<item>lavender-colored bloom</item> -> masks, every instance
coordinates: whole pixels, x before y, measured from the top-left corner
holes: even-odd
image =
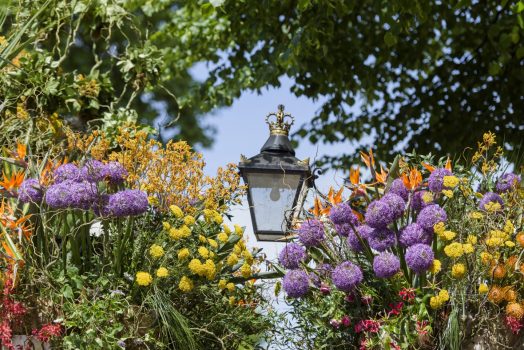
[[[331,265],[327,263],[323,263],[318,266],[315,269],[320,276],[324,278],[329,276],[331,273],[333,269],[332,265]]]
[[[431,247],[425,244],[417,244],[407,247],[405,257],[406,263],[408,267],[418,274],[423,272],[427,270],[432,266],[434,258],[434,254]]]
[[[324,239],[324,228],[323,224],[318,220],[314,219],[303,222],[298,231],[298,239],[304,246],[309,247],[316,246],[320,244]]]
[[[389,189],[388,193],[392,193],[397,195],[401,197],[403,200],[407,202],[408,200],[409,195],[409,191],[404,184],[403,180],[399,178],[398,178],[394,180],[393,181]]]
[[[438,204],[433,204],[427,206],[421,210],[417,217],[416,222],[419,225],[425,230],[430,232],[434,232],[433,227],[436,223],[441,222],[447,222],[447,215],[444,209],[442,209]]]
[[[52,208],[57,209],[66,208],[71,205],[71,189],[77,182],[70,180],[64,180],[64,181],[51,185],[47,190],[45,196],[45,200],[47,204]]]
[[[520,176],[517,175],[513,173],[507,173],[500,177],[496,185],[496,188],[497,192],[501,193],[509,191],[513,188],[517,187],[521,180]]]
[[[353,230],[352,226],[350,224],[346,223],[341,223],[343,224],[335,224],[335,230],[340,236],[347,237]]]
[[[350,224],[354,226],[358,225],[358,219],[351,209],[350,205],[346,203],[343,203],[331,208],[329,216],[331,220],[335,225]]]
[[[339,289],[346,292],[350,291],[355,287],[363,281],[363,275],[361,269],[355,264],[349,261],[343,262],[334,269],[332,273],[332,280],[335,286]]]
[[[148,207],[148,199],[146,193],[139,190],[125,190],[116,193],[109,196],[107,204],[102,212],[108,216],[120,217],[138,215],[144,213]]]
[[[365,220],[367,225],[375,228],[385,227],[389,224],[393,222],[395,217],[395,211],[385,202],[379,200],[375,200],[368,205],[365,216]]]
[[[443,184],[444,179],[443,181],[444,176],[453,176],[452,172],[444,168],[438,168],[434,170],[433,170],[428,179],[428,186],[431,191],[435,193],[440,193],[444,187]]]
[[[374,230],[372,234],[367,238],[370,247],[375,250],[380,252],[392,247],[396,244],[396,237],[395,233],[391,230],[387,228],[379,228]]]
[[[106,179],[110,182],[114,184],[119,184],[125,181],[128,175],[127,171],[121,163],[113,161],[106,164],[104,166],[101,173],[101,176]]]
[[[309,274],[308,272],[309,279],[311,284],[317,287],[321,287],[321,281],[319,275],[314,272],[310,272]]]
[[[375,230],[375,229],[367,225],[361,225],[356,228],[356,231],[361,238],[366,239],[367,239],[372,236]]]
[[[69,198],[70,202],[68,206],[74,208],[86,210],[90,209],[97,200],[98,196],[97,188],[95,184],[85,181],[81,182],[75,182],[70,185],[69,189],[70,193]]]
[[[416,223],[411,223],[402,229],[399,239],[400,243],[403,247],[407,247],[419,243],[430,244],[432,240],[433,232],[424,230],[421,226]]]
[[[398,219],[399,218],[403,215],[406,205],[406,204],[403,198],[393,193],[388,193],[379,200],[387,204],[391,209],[392,210],[394,219]]]
[[[427,191],[416,191],[412,197],[411,202],[411,208],[415,211],[419,211],[429,205],[433,204],[432,202],[428,203],[424,202],[423,198],[422,198]]]
[[[360,252],[364,250],[361,240],[365,240],[364,236],[360,239],[354,231],[350,231],[347,237],[347,242],[349,246],[352,250],[356,252]]]
[[[309,278],[308,274],[304,271],[299,269],[289,270],[285,275],[283,279],[282,285],[289,297],[295,298],[299,298],[305,295],[309,290]]]
[[[104,175],[105,167],[103,163],[97,160],[92,159],[87,161],[84,165],[81,170],[82,179],[91,182],[98,182],[104,180]]]
[[[486,205],[491,202],[498,203],[501,205],[501,209],[504,205],[504,204],[503,200],[499,194],[492,192],[486,192],[482,198],[479,203],[479,208],[482,210],[486,210]]]
[[[286,245],[279,255],[279,263],[287,269],[295,269],[299,267],[300,263],[304,261],[306,257],[306,253],[305,248],[295,243],[291,243]]]
[[[18,190],[18,198],[21,202],[26,203],[34,202],[35,203],[40,203],[43,197],[43,192],[38,180],[36,179],[27,179],[23,181]]]
[[[374,257],[373,264],[373,269],[377,277],[382,278],[388,278],[394,276],[400,269],[400,261],[398,257],[392,253],[388,252],[383,252],[378,255]]]
[[[60,183],[67,180],[76,181],[80,181],[81,177],[81,172],[79,168],[75,165],[71,163],[67,163],[60,166],[56,169],[55,169],[53,174],[54,176],[54,182],[55,184]]]

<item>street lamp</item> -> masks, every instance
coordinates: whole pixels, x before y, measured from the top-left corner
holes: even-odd
[[[259,241],[276,241],[284,239],[287,232],[298,218],[308,189],[312,182],[311,171],[309,165],[309,158],[302,161],[295,157],[295,153],[288,138],[290,128],[295,119],[289,114],[284,112],[284,106],[279,104],[277,113],[271,113],[267,115],[266,122],[269,126],[270,135],[261,149],[260,153],[249,159],[242,155],[238,167],[244,182],[248,187],[248,202],[255,235]]]

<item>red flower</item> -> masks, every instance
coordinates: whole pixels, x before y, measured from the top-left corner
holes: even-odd
[[[392,308],[388,313],[388,317],[391,316],[395,316],[400,314],[403,307],[403,302],[397,302],[399,303],[390,304],[389,307]]]
[[[518,334],[520,330],[524,325],[520,320],[511,316],[506,316],[505,320],[506,322],[507,327],[511,330],[513,334]]]
[[[43,325],[40,329],[33,329],[32,334],[34,336],[40,341],[46,343],[47,341],[48,343],[51,338],[61,336],[62,330],[62,326],[59,324],[45,324],[47,325]]]
[[[416,324],[416,330],[418,334],[423,335],[424,335],[428,334],[428,330],[427,328],[429,324],[430,323],[426,320],[421,320],[423,321],[417,321]]]
[[[380,327],[380,323],[378,321],[372,320],[360,320],[355,326],[355,331],[356,333],[365,332],[376,333],[378,332]]]
[[[398,345],[394,342],[390,342],[390,344],[391,348],[397,350],[401,350],[400,346]]]
[[[412,288],[404,288],[399,291],[399,296],[405,301],[412,302],[415,298],[415,290]]]

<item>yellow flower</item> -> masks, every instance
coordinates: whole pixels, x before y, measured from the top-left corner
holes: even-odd
[[[481,252],[480,256],[482,261],[484,264],[488,264],[493,260],[493,256],[489,253],[484,251],[485,252]]]
[[[212,221],[214,219],[215,215],[215,211],[210,209],[204,209],[203,212],[204,218],[208,223]]]
[[[443,179],[443,184],[445,187],[452,188],[456,187],[459,183],[459,179],[455,176],[444,176]]]
[[[231,233],[231,229],[226,225],[223,225],[224,232],[228,235]]]
[[[477,244],[477,240],[478,241],[476,236],[472,235],[468,235],[467,238],[467,243],[474,245]]]
[[[161,257],[165,254],[164,250],[161,246],[154,244],[150,247],[149,251],[150,255],[154,258],[157,259]]]
[[[501,204],[497,202],[488,202],[488,203],[484,205],[484,209],[488,211],[489,212],[495,212],[501,210]]]
[[[216,249],[218,246],[218,244],[216,240],[212,239],[208,239],[208,243],[211,247]]]
[[[195,218],[193,216],[189,215],[188,215],[184,217],[183,221],[185,225],[190,226],[194,225],[195,223]]]
[[[224,243],[228,241],[228,235],[224,232],[222,232],[218,234],[217,237],[219,241],[224,242]]]
[[[466,243],[462,245],[464,253],[466,254],[470,254],[474,252],[474,248],[472,244],[468,243]]]
[[[203,274],[208,280],[212,280],[215,278],[216,272],[216,267],[213,261],[209,259],[202,265],[203,267]]]
[[[432,309],[436,309],[440,308],[442,304],[439,298],[434,296],[430,298],[430,305]]]
[[[162,278],[168,277],[169,273],[168,269],[164,267],[160,267],[156,272],[157,277]]]
[[[222,224],[223,220],[222,216],[218,213],[215,213],[215,215],[213,217],[214,222],[218,224]]]
[[[182,218],[184,215],[183,211],[177,206],[175,205],[170,205],[169,208],[173,215],[178,218]]]
[[[229,303],[230,305],[234,305],[236,300],[234,296],[230,296],[229,299]]]
[[[222,290],[226,288],[227,282],[226,280],[222,279],[218,282],[218,288]]]
[[[433,226],[434,230],[435,233],[440,236],[441,235],[442,235],[445,230],[445,223],[443,222],[438,222]]]
[[[455,263],[452,267],[452,271],[451,274],[453,278],[461,278],[465,275],[466,271],[466,268],[464,264],[460,263],[456,264]]]
[[[169,222],[163,222],[164,231],[165,230],[167,231],[170,230],[171,226]]]
[[[423,202],[427,204],[433,202],[434,198],[433,194],[431,192],[427,191],[422,195],[422,198]]]
[[[190,254],[190,252],[188,248],[183,248],[178,251],[178,259],[180,260],[184,260],[188,258]]]
[[[441,262],[439,260],[435,259],[433,262],[433,264],[430,268],[429,271],[434,274],[437,274],[441,269]]]
[[[489,290],[489,286],[488,288],[487,284],[483,283],[479,285],[478,290],[479,294],[486,294]]]
[[[209,253],[209,257],[211,258],[215,257],[215,253],[211,251]]]
[[[191,230],[188,226],[184,225],[180,228],[180,232],[181,231],[183,237],[186,238],[190,236],[191,234]]]
[[[507,220],[504,227],[503,231],[509,234],[512,234],[515,230],[515,228],[513,224],[510,220]]]
[[[189,262],[188,267],[193,274],[197,274],[197,275],[201,274],[202,268],[202,264],[200,260],[198,259],[193,259]]]
[[[440,289],[438,296],[441,300],[445,302],[449,300],[449,294],[447,290],[443,289],[441,291]]]
[[[449,198],[453,198],[453,191],[451,190],[442,190],[442,192],[445,196]]]
[[[246,262],[251,265],[253,262],[253,258],[252,253],[246,250],[244,251],[243,251],[242,255]]]
[[[475,211],[470,213],[470,217],[473,219],[477,219],[478,220],[483,218],[485,216],[480,212]]]
[[[230,282],[231,283],[227,283],[226,288],[227,288],[229,292],[233,292],[235,289],[235,284]]]
[[[235,232],[238,236],[242,237],[242,236],[244,232],[244,228],[243,228],[240,226],[236,224],[234,226]]]
[[[194,288],[192,280],[185,276],[183,276],[180,281],[178,287],[182,292],[189,292]]]
[[[447,256],[453,258],[457,258],[461,257],[464,253],[463,248],[461,243],[455,242],[445,246],[444,251]]]
[[[149,273],[140,271],[136,273],[136,279],[135,279],[138,285],[143,286],[148,286],[152,283],[153,279],[151,275]]]
[[[202,257],[206,259],[207,258],[209,257],[209,250],[205,247],[202,246],[198,248],[198,252]]]
[[[242,253],[242,249],[241,244],[240,246],[237,242],[233,248],[233,252],[238,255],[240,255]]]
[[[511,247],[510,248],[515,246],[515,243],[511,241],[505,241],[504,245],[505,244],[507,247]]]
[[[232,253],[228,256],[227,260],[227,264],[230,266],[233,266],[237,264],[239,259],[237,255],[238,254]]]
[[[452,231],[447,230],[442,233],[441,237],[448,241],[452,240],[456,237],[456,233]]]
[[[172,228],[169,231],[169,236],[173,239],[178,240],[183,238],[184,236],[183,232],[180,229]]]
[[[244,263],[241,268],[241,273],[244,278],[247,278],[251,276],[251,266],[249,264],[245,263]]]
[[[153,206],[158,206],[159,202],[158,198],[154,196],[148,196],[148,203]]]
[[[199,235],[199,242],[201,243],[205,243],[207,242],[207,238],[205,236],[201,235]]]

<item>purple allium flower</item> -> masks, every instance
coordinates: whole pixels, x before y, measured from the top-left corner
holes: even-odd
[[[359,238],[355,232],[351,230],[348,235],[347,238],[347,242],[351,249],[356,252],[360,252],[363,251],[363,248],[361,240],[365,241],[365,239],[362,235],[360,240]]]
[[[70,193],[69,198],[70,202],[68,206],[71,207],[86,210],[90,209],[97,200],[98,196],[98,193],[96,185],[92,183],[85,181],[80,182],[76,182],[72,183],[69,189]]]
[[[496,185],[496,188],[497,192],[501,193],[506,192],[512,189],[517,187],[521,180],[520,176],[517,175],[513,173],[507,173],[500,177]]]
[[[433,232],[424,230],[421,226],[416,223],[411,223],[402,229],[400,235],[399,239],[400,243],[403,247],[407,247],[419,243],[430,244],[432,241]]]
[[[418,191],[413,194],[411,202],[411,207],[414,211],[418,211],[433,203],[428,203],[424,202],[423,197],[422,199],[423,195],[428,191]]]
[[[405,258],[407,266],[411,269],[418,274],[423,272],[427,270],[432,266],[434,258],[434,254],[431,247],[428,245],[419,243],[411,246],[406,249]]]
[[[55,209],[66,208],[71,206],[71,190],[77,182],[70,180],[64,180],[50,186],[47,190],[45,196],[45,201],[50,207]]]
[[[340,224],[335,224],[335,230],[340,236],[347,237],[353,230],[353,229],[351,225],[347,223],[342,223]]]
[[[479,209],[484,210],[486,210],[485,206],[489,203],[491,202],[498,203],[501,205],[501,209],[504,205],[504,204],[503,200],[500,195],[497,194],[493,192],[486,192],[482,198],[479,203]]]
[[[387,203],[380,200],[375,200],[368,205],[365,215],[365,220],[367,225],[376,228],[385,227],[394,221],[395,211]]]
[[[404,184],[403,180],[400,178],[396,178],[398,179],[393,180],[389,189],[388,193],[392,193],[397,195],[401,197],[403,200],[407,202],[408,200],[409,195],[409,191]]]
[[[388,252],[383,252],[374,257],[373,264],[373,269],[377,277],[382,278],[388,278],[394,276],[400,269],[400,261],[398,257],[392,253]]]
[[[27,179],[23,181],[18,190],[18,198],[21,202],[26,203],[34,202],[35,203],[40,203],[43,197],[43,192],[38,180],[36,179]]]
[[[314,272],[310,272],[309,274],[308,272],[309,279],[311,284],[317,287],[320,287],[321,285],[321,280],[319,276]]]
[[[428,179],[428,186],[431,191],[435,193],[439,193],[442,191],[443,187],[443,180],[444,176],[453,176],[452,172],[444,168],[438,168],[433,170]]]
[[[148,199],[146,193],[139,190],[124,190],[109,196],[107,204],[102,212],[109,216],[120,217],[138,215],[144,213],[148,207]]]
[[[279,263],[287,269],[295,269],[299,267],[300,263],[304,261],[306,257],[306,253],[305,248],[295,243],[291,243],[286,245],[279,255]]]
[[[319,245],[324,239],[324,226],[319,220],[314,219],[303,222],[298,231],[298,237],[300,242],[306,247],[310,247]]]
[[[393,213],[394,219],[398,219],[399,218],[403,215],[406,205],[406,204],[403,198],[393,193],[388,193],[379,200],[387,204],[391,209]]]
[[[84,180],[91,182],[96,182],[104,180],[104,171],[105,171],[103,163],[97,160],[92,159],[87,161],[84,165],[81,170],[81,175]]]
[[[396,237],[395,233],[391,230],[387,228],[381,228],[373,230],[373,232],[367,239],[370,247],[375,250],[380,252],[392,247],[396,244]]]
[[[54,182],[55,184],[60,183],[67,180],[78,181],[80,181],[81,177],[81,172],[79,168],[74,164],[70,163],[67,163],[60,166],[56,169],[55,169],[53,174],[54,176]]]
[[[354,226],[358,225],[358,219],[351,209],[350,205],[346,203],[343,203],[338,205],[331,208],[329,216],[331,220],[335,225],[339,224],[350,224]]]
[[[289,297],[296,298],[304,296],[309,290],[309,277],[305,271],[298,269],[293,270],[289,270],[284,276],[282,284],[284,289]]]
[[[113,161],[104,165],[101,175],[110,182],[114,184],[119,184],[125,181],[128,175],[127,171],[121,163]]]
[[[322,277],[328,277],[331,273],[333,269],[333,268],[330,264],[326,263],[321,263],[323,264],[318,265],[315,270],[316,270],[318,274]]]
[[[349,261],[343,262],[334,269],[332,273],[332,280],[335,286],[339,289],[347,292],[351,290],[363,281],[363,275],[361,269],[355,264]]]
[[[438,204],[433,204],[427,206],[421,210],[417,217],[416,222],[419,225],[425,230],[429,231],[429,232],[433,233],[433,227],[436,223],[441,222],[447,222],[447,215],[444,209],[442,209]]]
[[[372,236],[375,230],[375,229],[367,225],[361,225],[356,228],[356,231],[361,238],[363,239],[367,239]]]

